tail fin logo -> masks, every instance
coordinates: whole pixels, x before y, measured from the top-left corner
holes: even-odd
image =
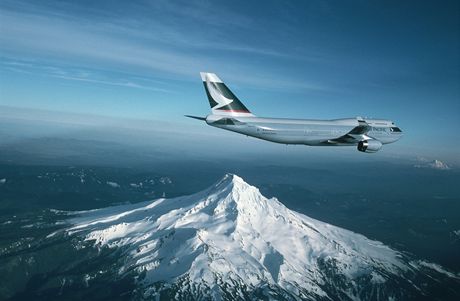
[[[218,104],[211,108],[214,109],[219,109],[228,105],[232,103],[233,99],[226,98],[218,89],[215,85],[216,84],[212,83],[207,79],[206,84],[208,88],[208,90],[212,98],[212,99]]]
[[[239,114],[245,114],[253,116],[250,112],[238,98],[230,90],[222,81],[217,75],[213,73],[202,72],[200,73],[209,103],[212,110],[213,114],[228,114],[232,115]]]

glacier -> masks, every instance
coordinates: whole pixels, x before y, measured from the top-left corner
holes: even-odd
[[[116,206],[88,211],[72,212],[65,233],[72,237],[81,237],[82,242],[100,249],[118,249],[118,273],[121,277],[126,274],[134,272],[139,289],[136,295],[138,299],[150,298],[188,300],[346,300],[430,299],[433,290],[442,290],[442,283],[452,283],[458,287],[460,275],[444,270],[441,266],[414,259],[410,256],[362,235],[317,220],[289,209],[275,198],[267,199],[255,188],[236,175],[228,174],[222,179],[207,189],[196,194],[168,199],[164,198],[140,203]],[[452,294],[457,297],[458,291],[449,284]]]

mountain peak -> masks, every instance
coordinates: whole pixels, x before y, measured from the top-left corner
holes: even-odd
[[[216,186],[229,186],[229,185],[233,188],[244,188],[253,187],[242,179],[242,178],[237,175],[231,173],[227,173],[221,180],[217,182]]]
[[[213,186],[209,188],[208,193],[209,196],[214,196],[210,198],[225,199],[236,203],[240,206],[254,206],[253,202],[259,203],[262,201],[266,201],[266,199],[260,192],[258,188],[247,183],[242,178],[235,174],[227,173],[224,177]]]

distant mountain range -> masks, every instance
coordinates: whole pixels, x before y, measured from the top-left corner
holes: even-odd
[[[460,300],[460,276],[446,270],[439,265],[416,259],[410,255],[399,252],[381,243],[352,232],[311,218],[288,209],[275,198],[267,199],[257,189],[235,175],[228,174],[213,186],[201,192],[187,196],[71,213],[70,225],[64,230],[67,236],[80,238],[80,248],[89,243],[100,249],[117,249],[116,266],[118,275],[135,274],[140,299],[158,297],[162,300],[406,300]],[[89,285],[99,277],[96,271],[84,279]]]

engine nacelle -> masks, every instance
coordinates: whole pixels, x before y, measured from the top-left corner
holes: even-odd
[[[382,147],[382,143],[380,141],[376,140],[363,140],[358,143],[357,149],[362,152],[373,153],[378,151]]]

